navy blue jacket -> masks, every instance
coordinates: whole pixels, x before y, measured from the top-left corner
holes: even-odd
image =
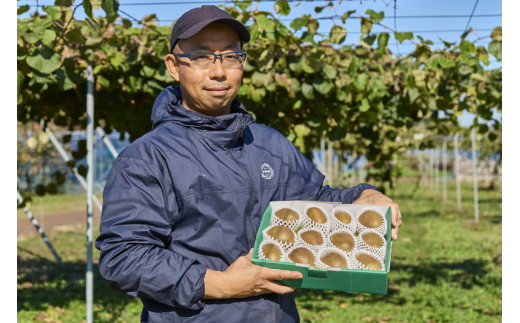
[[[252,248],[263,212],[271,200],[311,200],[353,202],[365,188],[375,188],[367,184],[361,184],[349,189],[337,189],[322,185],[324,176],[289,140],[271,128],[257,124],[237,99],[233,101],[230,114],[212,118],[183,108],[179,87],[167,87],[156,99],[152,114],[153,129],[123,150],[112,166],[104,191],[100,234],[94,245],[100,250],[99,271],[111,286],[123,292],[140,298],[143,304],[142,322],[249,322],[291,322],[299,320],[293,295],[268,294],[242,299],[204,300],[204,279],[206,268],[222,271]]]

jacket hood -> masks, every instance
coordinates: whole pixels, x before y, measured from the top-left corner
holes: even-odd
[[[216,144],[227,147],[233,145],[237,138],[242,136],[244,129],[250,124],[254,122],[253,116],[247,112],[241,102],[236,98],[232,101],[231,106],[230,114],[216,117],[201,114],[187,109],[182,106],[182,96],[180,86],[168,86],[159,94],[154,103],[151,118],[153,128],[157,127],[160,123],[170,122],[194,129]]]

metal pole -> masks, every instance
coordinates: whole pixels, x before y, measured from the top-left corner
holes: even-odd
[[[458,210],[461,210],[461,194],[460,183],[459,164],[459,160],[458,139],[458,135],[454,135],[454,148],[455,168],[456,185],[457,197],[457,206]]]
[[[52,131],[48,128],[46,128],[46,132],[49,136],[50,140],[53,144],[60,154],[63,160],[66,162],[70,161],[71,159],[65,151],[57,139]],[[87,190],[87,183],[85,179],[80,175],[76,167],[72,168],[73,174],[74,174],[84,189]],[[94,194],[93,198],[94,202],[98,208],[98,209],[101,213],[102,210],[102,206],[100,202]]]
[[[118,154],[116,150],[109,139],[106,135],[102,128],[98,126],[96,129],[96,131],[110,151],[114,158],[117,158]]]
[[[326,173],[327,179],[327,184],[330,185],[332,184],[332,175],[333,171],[332,162],[333,154],[332,150],[332,146],[330,142],[328,142],[327,145],[327,164],[326,169],[327,169]]]
[[[475,222],[478,223],[479,221],[479,210],[478,189],[478,178],[477,165],[476,144],[476,130],[474,127],[471,131],[472,153],[473,178],[474,198],[474,202]]]
[[[36,219],[33,215],[29,208],[26,206],[24,210],[28,217],[31,222],[54,256],[59,264],[62,264],[62,261],[56,250],[54,248]],[[23,203],[23,198],[17,189],[17,197],[19,204]]]
[[[320,151],[322,159],[322,162],[323,172],[325,176],[327,175],[326,162],[325,145],[325,139],[323,138],[321,138],[320,143]]]
[[[93,281],[92,258],[92,212],[93,190],[93,171],[94,167],[93,162],[93,140],[94,128],[93,124],[94,110],[93,88],[94,78],[92,68],[89,64],[85,71],[87,74],[87,137],[87,164],[88,168],[87,177],[87,246],[87,256],[86,279],[86,323],[93,323]]]
[[[447,143],[446,139],[443,140],[442,151],[443,173],[443,202],[447,202]]]
[[[439,191],[440,183],[440,170],[439,166],[440,160],[440,152],[438,148],[435,148],[434,152],[435,160],[434,158],[435,163],[434,167],[435,173],[435,190],[438,194]]]

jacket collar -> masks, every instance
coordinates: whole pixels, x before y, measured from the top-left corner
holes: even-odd
[[[253,116],[247,112],[239,100],[235,98],[232,102],[231,107],[231,113],[226,115],[215,117],[205,115],[187,109],[182,106],[182,95],[179,86],[168,86],[159,94],[154,103],[151,119],[154,128],[162,123],[169,122],[175,123],[192,129],[196,131],[212,142],[223,147],[233,147],[241,136],[248,125],[254,122]]]

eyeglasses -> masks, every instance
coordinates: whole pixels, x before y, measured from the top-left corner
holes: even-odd
[[[205,69],[210,69],[212,65],[216,62],[217,57],[220,58],[223,68],[236,68],[240,67],[245,60],[248,55],[244,52],[229,52],[218,54],[211,53],[207,52],[200,52],[198,53],[171,53],[174,55],[181,57],[187,57],[190,59],[192,67],[198,69],[204,70]]]

